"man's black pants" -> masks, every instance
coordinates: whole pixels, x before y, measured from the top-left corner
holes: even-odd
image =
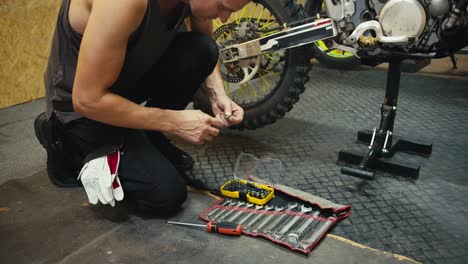
[[[176,210],[186,199],[186,191],[184,179],[169,160],[150,141],[160,139],[161,134],[157,132],[136,130],[114,127],[85,118],[80,118],[65,125],[62,131],[65,148],[71,155],[74,165],[81,168],[87,156],[110,146],[123,146],[119,171],[119,175],[126,200],[130,199],[153,209],[168,212]],[[145,106],[176,110],[183,110],[191,101],[195,92],[206,78],[213,71],[218,59],[218,51],[216,43],[208,36],[194,32],[185,32],[177,34],[173,41],[160,59],[153,67],[138,83],[134,90],[118,91],[114,92],[137,103],[147,102]]]

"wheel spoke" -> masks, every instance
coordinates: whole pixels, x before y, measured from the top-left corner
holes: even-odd
[[[276,33],[280,31],[281,30],[274,30],[274,31],[263,33],[260,34],[261,37],[263,37]]]
[[[271,60],[276,62],[280,62],[280,61],[274,58],[269,54],[264,54],[264,56]]]
[[[256,92],[250,84],[250,83],[247,82],[246,85],[248,89],[255,98],[258,97]]]
[[[247,99],[246,94],[244,89],[244,85],[240,85],[239,88],[238,93],[240,98],[242,94],[242,98],[243,96],[245,101]]]
[[[245,16],[244,15],[246,11],[247,7],[244,7],[242,10],[239,20],[239,22],[241,18]]]
[[[259,23],[260,19],[264,16],[263,15],[265,8],[263,8],[260,13],[259,17],[258,17],[256,22]]]
[[[266,28],[274,23],[276,23],[276,22],[275,20],[271,22],[270,21],[270,20],[272,16],[271,13],[267,20],[265,24],[259,29],[262,30]]]
[[[265,69],[262,70],[263,76],[269,77],[276,76],[281,74],[281,72],[277,71],[276,71]]]
[[[231,97],[230,87],[230,83],[226,81],[224,81],[224,84],[225,90],[228,96]]]
[[[255,8],[253,9],[252,10],[248,20],[251,21],[256,10],[257,10],[258,4],[255,4]]]
[[[240,20],[238,16],[237,17],[237,12],[233,13],[235,14],[231,14],[234,16],[234,19],[237,25],[238,24],[240,23]]]

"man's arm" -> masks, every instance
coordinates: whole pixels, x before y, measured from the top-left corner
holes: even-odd
[[[123,67],[128,39],[131,34],[137,29],[144,17],[147,5],[147,0],[95,0],[81,44],[72,96],[74,110],[89,118],[112,125],[131,128],[169,132],[179,136],[193,143],[202,143],[210,140],[220,132],[212,126],[221,126],[220,122],[198,111],[176,111],[145,107],[141,106],[108,91],[109,87],[115,83]]]
[[[232,101],[226,94],[224,87],[224,82],[221,75],[218,62],[212,74],[209,75],[205,81],[205,85],[207,93],[209,94],[213,112],[216,115],[222,114],[223,118],[224,117],[228,116],[227,121],[229,125],[239,124],[243,119],[244,112],[242,108]],[[191,30],[204,33],[212,37],[213,27],[213,23],[211,19],[199,18],[191,16]]]
[[[214,97],[218,95],[225,95],[224,84],[220,73],[219,66],[218,62],[215,69],[211,75],[209,75],[205,81],[205,85],[208,93],[210,97]],[[191,30],[194,31],[204,33],[212,37],[213,29],[213,23],[211,19],[199,18],[191,16]]]

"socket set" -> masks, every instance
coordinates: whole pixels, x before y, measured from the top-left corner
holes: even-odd
[[[199,216],[206,221],[221,222],[230,222],[242,225],[243,233],[247,235],[264,237],[276,243],[289,247],[291,250],[298,251],[308,254],[333,225],[339,221],[343,216],[339,216],[330,209],[322,209],[320,206],[301,201],[295,201],[287,202],[282,205],[271,205],[267,204],[261,205],[239,200],[229,199],[223,199],[218,201]]]
[[[274,196],[274,189],[266,185],[242,179],[232,179],[227,182],[221,186],[220,191],[223,196],[231,198],[238,199],[244,202],[259,205],[263,205],[270,201]]]

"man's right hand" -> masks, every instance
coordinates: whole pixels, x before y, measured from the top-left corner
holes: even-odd
[[[218,119],[206,114],[199,110],[184,110],[182,111],[169,111],[170,119],[173,126],[168,132],[180,137],[185,140],[194,144],[202,144],[212,141],[214,137],[218,136],[220,128],[226,127],[226,122],[222,120]]]

